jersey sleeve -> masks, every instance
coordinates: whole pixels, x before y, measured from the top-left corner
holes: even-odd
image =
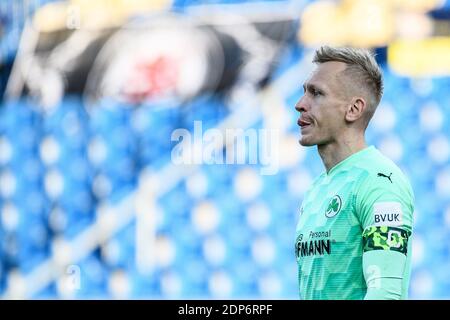
[[[405,283],[405,278],[408,258],[410,246],[409,241],[412,233],[414,204],[414,197],[409,183],[400,174],[376,173],[369,176],[360,186],[356,195],[355,208],[363,230],[362,234],[363,250],[363,270],[367,288],[365,299],[401,299]]]

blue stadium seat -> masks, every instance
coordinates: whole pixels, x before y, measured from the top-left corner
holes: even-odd
[[[111,197],[122,197],[124,193],[129,192],[132,188],[136,187],[138,167],[137,158],[138,146],[136,136],[133,131],[130,120],[132,115],[131,106],[122,104],[109,99],[106,99],[99,102],[99,104],[93,107],[90,115],[89,130],[91,134],[90,139],[91,145],[95,138],[95,141],[101,141],[105,150],[105,157],[94,163],[92,159],[90,165],[94,179],[100,175],[105,177],[109,180],[111,191],[105,196],[107,200]],[[99,152],[96,148],[93,153]]]
[[[75,96],[70,96],[65,98],[56,108],[45,114],[44,119],[43,140],[41,144],[41,153],[46,163],[46,175],[55,174],[60,175],[62,190],[54,195],[49,194],[49,202],[58,204],[65,213],[68,227],[63,233],[69,240],[93,222],[94,216],[95,200],[91,190],[92,180],[92,173],[88,158],[89,126],[88,117],[81,99]],[[47,155],[55,152],[54,156]],[[52,180],[49,184],[55,184]]]

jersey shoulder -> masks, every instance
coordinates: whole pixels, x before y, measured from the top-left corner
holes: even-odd
[[[368,155],[366,159],[362,159],[357,165],[360,172],[360,182],[364,187],[364,189],[384,189],[393,192],[401,190],[412,196],[414,195],[409,180],[400,168],[394,162],[376,149]]]
[[[414,194],[411,186],[406,176],[398,166],[391,160],[375,149],[366,159],[362,159],[357,165],[360,171],[360,178],[357,186],[355,190],[355,206],[363,226],[368,226],[377,222],[377,218],[381,217],[380,219],[391,215],[404,217],[398,222],[410,228],[413,222],[414,202]]]

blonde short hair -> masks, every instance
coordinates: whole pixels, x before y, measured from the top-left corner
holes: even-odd
[[[372,53],[368,50],[348,47],[337,47],[323,46],[316,50],[313,62],[319,64],[331,61],[336,61],[345,63],[348,67],[342,72],[351,77],[359,89],[362,88],[368,95],[369,101],[367,101],[369,105],[368,111],[369,121],[372,116],[381,99],[383,92],[383,81],[381,69],[377,63]]]

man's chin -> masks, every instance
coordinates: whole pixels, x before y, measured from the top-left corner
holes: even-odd
[[[313,146],[317,144],[312,142],[313,141],[308,141],[308,140],[303,138],[302,136],[299,141],[300,145],[306,147]]]

